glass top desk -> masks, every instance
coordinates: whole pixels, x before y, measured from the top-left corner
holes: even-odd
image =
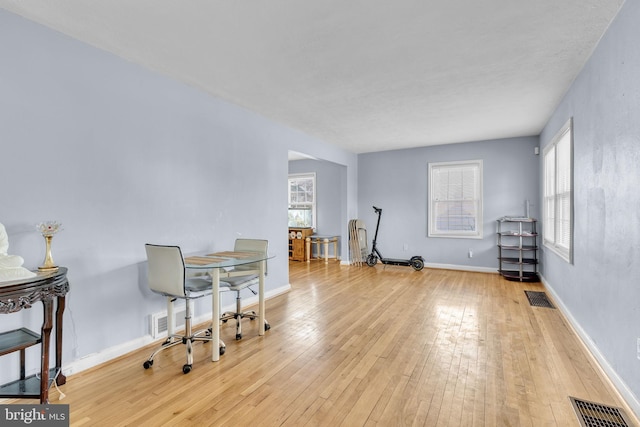
[[[257,274],[259,279],[259,308],[258,312],[259,328],[259,335],[264,335],[265,331],[265,316],[264,283],[266,268],[266,261],[276,256],[268,254],[266,256],[255,252],[224,251],[198,256],[188,256],[184,258],[186,268],[192,270],[203,270],[209,272],[212,278],[212,342],[216,343],[220,342],[220,321],[219,286],[221,278]],[[254,270],[250,270],[234,271],[234,267],[253,263],[258,263],[258,268]],[[220,356],[220,347],[217,345],[212,345],[212,361],[218,361]]]

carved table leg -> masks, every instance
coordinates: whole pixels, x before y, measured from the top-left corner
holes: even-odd
[[[58,296],[57,300],[56,319],[56,373],[57,371],[56,383],[58,386],[66,384],[66,376],[62,373],[61,369],[62,365],[62,354],[63,332],[63,313],[65,309],[66,299],[64,295],[62,296]]]
[[[48,399],[49,377],[49,355],[50,337],[52,326],[52,312],[53,298],[46,298],[42,300],[44,311],[44,316],[41,334],[42,341],[41,344],[41,368],[40,373],[41,377],[40,384],[40,404],[49,403]]]

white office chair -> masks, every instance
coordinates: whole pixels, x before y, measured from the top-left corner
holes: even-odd
[[[259,282],[259,278],[257,274],[249,274],[251,275],[235,276],[221,279],[220,284],[220,292],[229,291],[236,291],[236,307],[235,312],[226,312],[222,314],[221,319],[225,324],[230,319],[236,319],[236,340],[242,339],[242,319],[247,317],[253,320],[258,316],[254,310],[243,312],[241,305],[241,291],[248,288],[255,296],[258,292],[251,286],[258,286]],[[258,252],[266,257],[268,250],[268,240],[246,239],[237,239],[234,246],[234,251],[239,252]],[[255,270],[260,267],[255,263],[240,265],[234,268],[236,272],[240,271]],[[265,330],[269,330],[270,326],[265,318]]]
[[[154,357],[161,351],[179,344],[186,344],[187,363],[183,367],[183,374],[191,371],[193,362],[192,345],[193,341],[212,341],[210,330],[206,329],[196,332],[192,332],[190,300],[211,294],[212,282],[206,276],[186,277],[184,261],[182,253],[178,246],[169,246],[145,244],[148,262],[148,280],[149,288],[154,292],[167,297],[169,335],[160,348],[153,352],[143,364],[144,369],[150,368],[153,364]],[[174,334],[172,321],[173,303],[178,299],[185,299],[185,330],[183,335]],[[220,354],[224,353],[225,348],[224,343],[220,342]]]

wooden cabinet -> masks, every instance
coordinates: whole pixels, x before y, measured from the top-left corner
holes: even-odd
[[[312,228],[289,228],[289,259],[297,261],[306,261],[306,238],[314,233]]]
[[[539,281],[537,269],[538,263],[538,251],[536,225],[537,220],[530,218],[522,218],[504,217],[497,220],[497,224],[499,271],[500,274],[509,280],[525,282],[534,282]]]

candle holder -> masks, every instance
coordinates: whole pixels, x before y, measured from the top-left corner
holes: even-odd
[[[58,269],[58,266],[54,263],[51,252],[51,242],[53,237],[56,233],[62,229],[62,224],[55,221],[48,221],[43,223],[38,224],[36,227],[41,233],[45,240],[46,245],[45,256],[42,266],[38,267],[38,271],[54,271]]]

